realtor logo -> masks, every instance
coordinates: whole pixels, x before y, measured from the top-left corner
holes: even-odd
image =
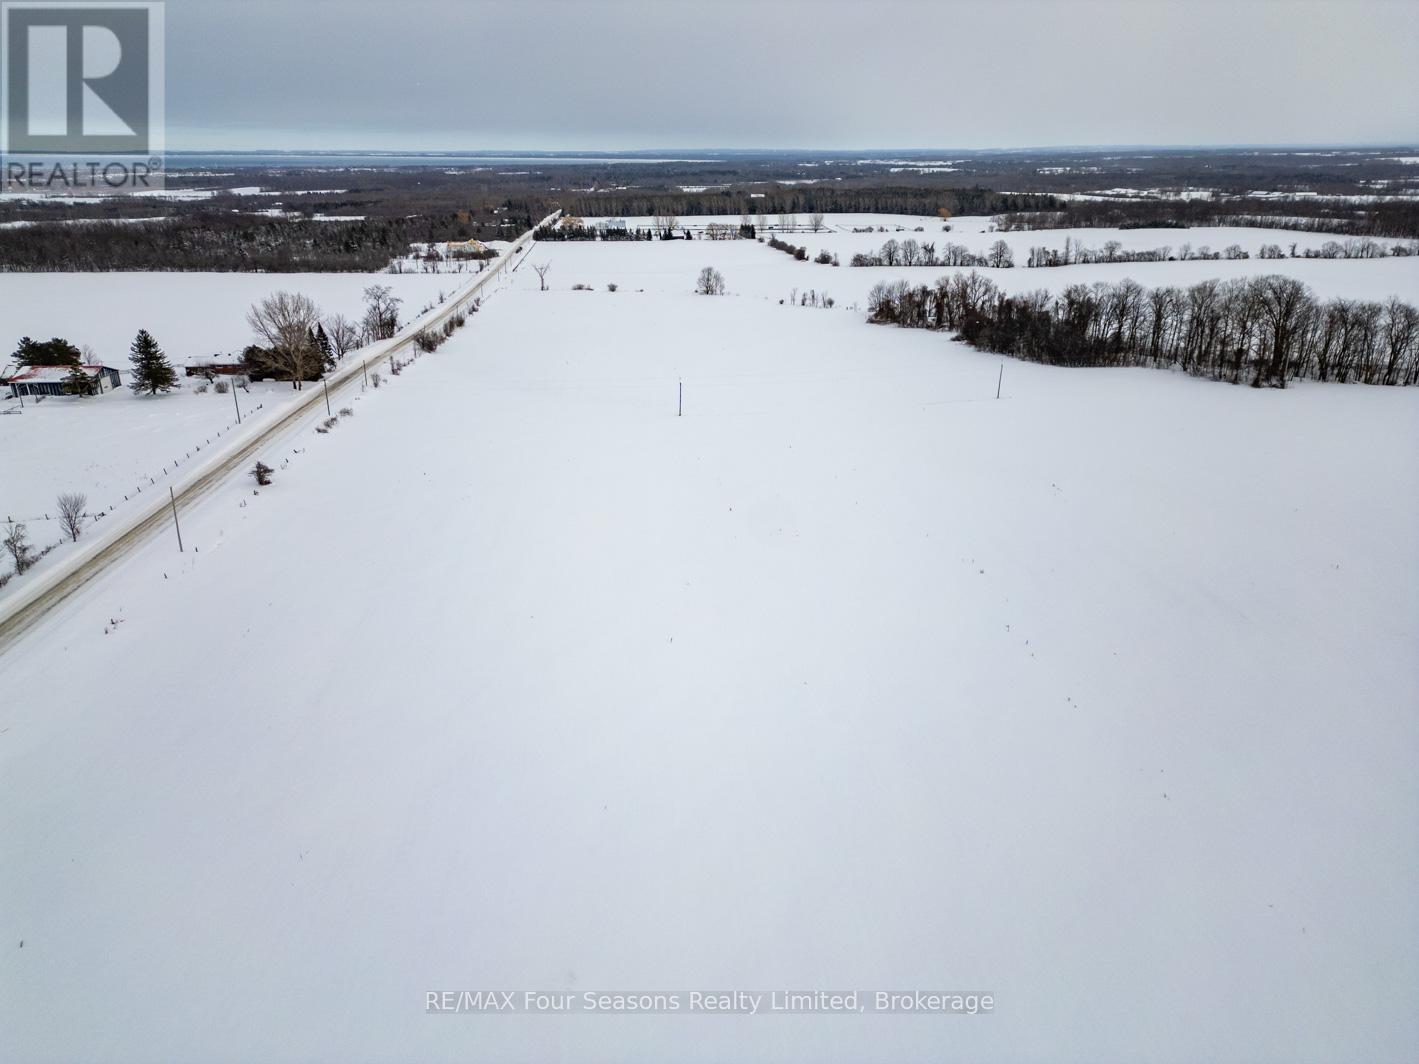
[[[159,2],[88,4],[45,2],[0,2],[0,55],[3,59],[3,102],[0,106],[6,190],[45,193],[102,193],[159,187],[163,141],[163,4]]]

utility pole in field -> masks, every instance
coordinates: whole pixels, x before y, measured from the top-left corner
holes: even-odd
[[[184,552],[180,529],[180,527],[175,499],[175,493],[170,485],[170,498],[175,528],[179,545],[180,552]]]

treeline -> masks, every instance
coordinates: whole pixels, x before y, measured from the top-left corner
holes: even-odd
[[[841,188],[822,185],[709,190],[697,193],[620,190],[582,194],[563,201],[567,213],[578,216],[630,217],[668,215],[672,216],[841,213],[883,213],[938,217],[943,208],[952,214],[981,215],[1028,211],[1055,211],[1065,204],[1052,195],[999,193],[982,187],[947,189],[923,187],[881,187]]]
[[[274,218],[212,213],[187,215],[172,220],[135,223],[89,222],[73,224],[49,223],[0,230],[0,271],[57,272],[122,271],[367,272],[385,269],[393,258],[407,256],[411,243],[469,239],[477,228],[453,215],[445,217],[380,218],[356,222]],[[523,232],[534,224],[531,216],[506,214],[516,232]]]
[[[1400,386],[1419,384],[1419,309],[1396,298],[1384,302],[1338,299],[1320,302],[1300,280],[1278,275],[1148,289],[1129,279],[1114,284],[1072,285],[1055,295],[1043,290],[1012,296],[975,271],[942,277],[932,287],[899,281],[875,285],[868,300],[869,321],[910,327],[951,330],[977,348],[1041,363],[1076,366],[1146,366],[1178,368],[1190,374],[1235,383],[1281,387],[1294,378]]]
[[[1073,200],[1028,216],[1016,212],[998,222],[1002,230],[1065,228],[1180,228],[1226,226],[1245,226],[1340,234],[1345,236],[1408,239],[1419,239],[1419,201],[1394,199],[1370,203],[1345,200],[1328,202],[1312,196],[1278,200],[1239,197],[1231,200],[1121,201]]]
[[[649,241],[657,238],[657,234],[649,228],[610,227],[578,225],[545,225],[537,228],[534,233],[534,239],[540,241]]]
[[[934,242],[919,241],[909,238],[900,242],[893,238],[885,242],[876,254],[860,253],[852,255],[849,265],[855,267],[888,266],[930,266],[1009,268],[1015,265],[1011,248],[1003,240],[997,240],[982,254],[976,254],[963,245],[948,242],[938,251]]]
[[[1063,250],[1036,246],[1030,250],[1028,261],[1029,267],[1053,267],[1080,264],[1206,260],[1242,260],[1251,258],[1251,254],[1236,243],[1220,251],[1214,251],[1207,244],[1195,248],[1189,243],[1143,250],[1125,250],[1120,241],[1108,241],[1098,248],[1087,247],[1073,238],[1066,238]],[[1289,244],[1289,254],[1277,243],[1264,244],[1258,250],[1258,259],[1277,260],[1285,258],[1328,259],[1369,259],[1393,256],[1404,257],[1419,254],[1419,246],[1400,242],[1387,246],[1372,238],[1352,238],[1344,241],[1328,241],[1319,248],[1300,248],[1295,241]]]
[[[1175,248],[1167,245],[1150,249],[1125,249],[1120,241],[1111,240],[1098,247],[1088,247],[1076,238],[1067,236],[1063,248],[1031,247],[1026,264],[1032,268],[1087,264],[1209,260],[1242,260],[1251,258],[1251,254],[1236,243],[1216,252],[1209,246],[1184,243]],[[894,238],[886,241],[877,253],[858,253],[851,256],[850,265],[855,267],[898,266],[940,266],[974,268],[1009,268],[1015,265],[1012,249],[1002,240],[997,240],[982,253],[975,253],[964,245],[947,242],[938,250],[935,243],[911,238],[900,241]],[[1353,238],[1345,241],[1329,241],[1320,247],[1299,249],[1295,242],[1290,244],[1288,253],[1278,244],[1264,244],[1257,253],[1260,259],[1305,258],[1323,258],[1368,259],[1419,254],[1419,246],[1400,242],[1387,246],[1372,238]]]

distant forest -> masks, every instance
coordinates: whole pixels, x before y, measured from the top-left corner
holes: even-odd
[[[371,216],[359,221],[322,221],[299,217],[270,217],[242,211],[185,208],[171,217],[142,220],[97,219],[62,223],[35,223],[0,230],[0,271],[100,272],[105,271],[371,272],[385,269],[393,258],[407,255],[413,242],[509,238],[527,230],[556,206],[578,215],[628,215],[852,212],[937,214],[941,209],[968,214],[1055,210],[1063,204],[1048,195],[1009,196],[981,188],[953,190],[887,187],[875,189],[783,189],[754,199],[743,193],[597,193],[567,199],[532,197],[505,200],[496,208]]]
[[[707,190],[703,192],[606,191],[574,197],[563,202],[567,213],[581,217],[647,217],[664,214],[680,216],[738,216],[742,214],[884,213],[937,217],[942,207],[952,214],[981,215],[1028,211],[1046,212],[1064,209],[1066,203],[1048,194],[1008,194],[984,188],[870,187],[825,187],[818,184],[771,188],[754,193],[738,189]]]
[[[1386,238],[1419,239],[1419,200],[1394,199],[1366,204],[1337,204],[1305,198],[1261,201],[1251,198],[1219,201],[1194,200],[1070,201],[1062,210],[1031,214],[1015,214],[1001,220],[1001,230],[1077,228],[1181,228],[1215,226],[1248,226]]]
[[[247,214],[197,213],[166,220],[126,223],[101,221],[63,224],[46,224],[0,230],[0,271],[104,271],[371,272],[385,269],[394,257],[408,255],[411,243],[505,236],[504,230],[485,230],[453,214],[438,217],[382,218],[344,222],[258,217]],[[512,222],[511,232],[520,233],[533,226],[532,214],[501,214]]]
[[[0,271],[204,270],[211,271],[376,271],[408,252],[409,244],[446,240],[511,238],[557,207],[579,217],[735,216],[888,213],[937,219],[943,209],[954,215],[996,215],[1001,229],[1244,225],[1308,229],[1352,237],[1419,239],[1419,168],[1405,162],[1416,150],[1389,148],[1372,150],[1269,152],[1224,149],[1068,151],[733,152],[669,161],[626,156],[610,162],[590,158],[557,164],[530,158],[513,163],[471,158],[452,166],[372,165],[357,167],[263,163],[225,169],[169,169],[167,189],[193,197],[107,197],[102,202],[6,200],[0,203]]]

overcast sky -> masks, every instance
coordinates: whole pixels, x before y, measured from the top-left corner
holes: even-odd
[[[1008,147],[1093,144],[1408,143],[1419,141],[1419,0],[615,0],[169,0],[166,7],[169,148],[622,149],[665,147]]]

